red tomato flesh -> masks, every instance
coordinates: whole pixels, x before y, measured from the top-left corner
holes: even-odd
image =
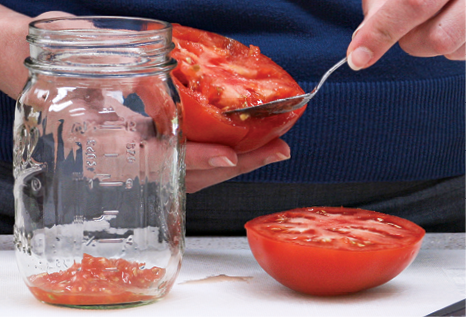
[[[294,290],[305,293],[324,296],[346,294],[368,289],[388,282],[404,270],[414,259],[419,251],[425,232],[421,227],[405,219],[381,213],[366,210],[340,207],[311,207],[291,210],[258,217],[245,224],[249,244],[254,257],[263,269],[280,283]]]
[[[85,253],[81,263],[76,263],[67,270],[50,274],[46,273],[30,276],[27,284],[34,296],[41,301],[53,304],[66,305],[109,305],[153,300],[154,296],[149,294],[148,290],[157,286],[157,282],[165,275],[164,269],[156,267],[144,268],[144,264],[118,259],[109,259],[101,257],[93,257]]]
[[[304,111],[305,107],[289,113],[277,115],[266,118],[255,118],[242,115],[227,115],[222,112],[228,110],[252,106],[282,98],[298,95],[304,92],[289,74],[267,57],[262,54],[257,46],[248,47],[235,40],[213,33],[175,24],[173,28],[173,40],[175,47],[170,56],[177,60],[178,65],[172,73],[176,87],[178,88],[183,106],[182,130],[188,140],[202,142],[224,144],[232,147],[239,152],[246,152],[251,151],[286,133],[294,124]]]

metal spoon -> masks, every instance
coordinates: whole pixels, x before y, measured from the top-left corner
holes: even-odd
[[[318,84],[310,93],[276,100],[266,103],[250,107],[236,109],[223,112],[225,114],[246,114],[251,116],[260,117],[265,117],[269,116],[288,112],[293,111],[302,107],[308,103],[310,99],[312,99],[330,75],[347,61],[346,57],[336,64],[325,73]]]

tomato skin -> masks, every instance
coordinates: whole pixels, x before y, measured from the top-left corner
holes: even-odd
[[[222,144],[231,147],[239,153],[252,151],[283,135],[293,126],[303,113],[306,107],[287,113],[264,118],[251,117],[245,118],[237,114],[229,115],[223,114],[224,110],[243,107],[243,102],[233,98],[229,99],[224,96],[224,90],[231,92],[237,88],[245,92],[248,105],[254,105],[282,98],[305,93],[289,74],[267,57],[263,55],[257,47],[248,47],[239,42],[214,33],[174,24],[173,29],[173,40],[175,44],[175,50],[170,55],[178,61],[178,65],[172,73],[175,84],[179,92],[183,107],[182,131],[188,140],[199,142]],[[187,60],[195,64],[190,66]],[[241,74],[235,73],[236,69]],[[272,87],[267,91],[268,86]]]
[[[298,110],[288,113],[281,114],[265,118],[254,118],[248,125],[248,135],[232,147],[239,153],[249,152],[250,151],[258,148],[266,144],[272,140],[283,135],[291,129],[296,122],[301,116],[305,109],[298,109]]]
[[[425,231],[418,226],[406,220],[392,216],[388,216],[389,221],[401,221],[404,226],[407,222],[413,236],[404,246],[402,238],[394,248],[388,245],[380,247],[374,245],[368,248],[357,249],[326,247],[325,244],[308,245],[284,239],[275,239],[269,235],[265,236],[257,226],[267,215],[252,220],[245,225],[249,244],[252,252],[256,260],[265,271],[280,283],[294,290],[312,295],[323,296],[338,295],[352,293],[379,286],[391,280],[404,270],[416,257],[420,249]],[[307,209],[297,209],[288,212],[300,215]],[[335,208],[323,207],[323,209],[332,212]],[[342,208],[346,210],[355,210],[348,208]],[[373,212],[378,216],[383,214]]]

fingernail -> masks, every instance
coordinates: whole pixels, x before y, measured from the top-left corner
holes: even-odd
[[[218,157],[213,157],[209,159],[209,165],[213,167],[230,167],[237,166],[231,160],[224,156],[216,156]]]
[[[286,160],[290,158],[290,156],[287,156],[282,153],[278,153],[278,152],[268,157],[264,160],[264,163],[265,165],[277,162]]]
[[[364,23],[365,22],[362,22],[353,33],[352,38],[353,40],[355,36],[359,30],[363,27]]]
[[[348,65],[354,70],[359,70],[363,68],[369,63],[372,58],[373,54],[370,50],[365,47],[359,47],[349,54],[348,59]]]

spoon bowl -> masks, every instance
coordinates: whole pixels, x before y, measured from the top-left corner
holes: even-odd
[[[302,107],[308,103],[316,94],[321,87],[330,75],[337,69],[341,66],[346,63],[347,59],[346,56],[331,68],[324,74],[316,87],[309,93],[305,94],[276,100],[266,103],[254,106],[248,107],[225,111],[222,113],[229,114],[243,114],[252,116],[257,117],[265,117],[275,115],[292,111],[296,110]]]

